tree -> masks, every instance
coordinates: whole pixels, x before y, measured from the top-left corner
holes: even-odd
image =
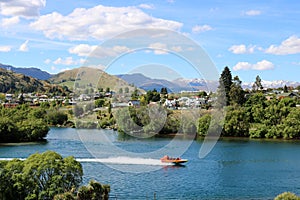
[[[286,192],[282,193],[278,195],[273,199],[275,200],[300,200],[300,197],[294,194],[294,193],[289,192]]]
[[[261,81],[261,79],[258,74],[256,77],[256,79],[252,87],[253,91],[256,91],[264,89],[263,88]]]
[[[199,118],[198,123],[197,132],[199,135],[200,136],[205,136],[207,134],[209,127],[211,119],[211,115],[210,114],[207,114],[203,115],[203,116]]]
[[[133,100],[137,100],[139,97],[138,90],[136,87],[135,89],[131,95],[131,97]]]
[[[233,136],[238,137],[245,136],[249,136],[249,129],[250,127],[249,120],[244,108],[240,107],[232,107],[232,106],[227,108],[228,110],[226,114],[224,126],[224,131],[223,135],[226,136]]]
[[[63,158],[58,154],[52,151],[47,151],[40,154],[36,153],[28,157],[25,161],[15,160],[10,161],[0,164],[0,180],[1,184],[8,182],[9,184],[5,185],[5,188],[0,186],[0,196],[3,199],[52,199],[56,195],[66,191],[70,191],[74,188],[78,188],[82,180],[82,175],[83,173],[81,164],[74,159],[74,157],[69,157]],[[2,171],[4,171],[7,175],[3,177]]]
[[[198,94],[199,97],[204,97],[208,96],[206,92],[204,91],[200,91]]]
[[[224,88],[225,93],[226,97],[226,105],[229,105],[230,101],[230,97],[229,93],[231,88],[232,82],[232,77],[231,72],[227,66],[226,66],[221,74],[219,81],[219,88],[223,86]]]
[[[127,87],[125,87],[125,93],[129,93],[129,88]]]
[[[286,85],[285,84],[283,90],[286,94],[288,91],[288,89]]]
[[[231,88],[229,93],[230,99],[230,103],[233,104],[242,105],[245,101],[245,93],[243,89],[242,88],[241,83],[242,83],[237,75],[236,77],[235,75],[234,80],[231,86]]]
[[[96,100],[95,101],[95,106],[96,108],[103,107],[104,103],[105,105],[105,100],[103,99],[98,99]]]
[[[122,94],[123,92],[123,88],[119,88],[119,94]]]
[[[161,90],[160,94],[161,93],[163,95],[167,95],[168,93],[167,88],[166,87],[162,87]]]

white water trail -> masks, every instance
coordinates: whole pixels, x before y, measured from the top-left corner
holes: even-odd
[[[124,157],[120,156],[122,157],[118,157],[100,158],[80,158],[76,159],[77,161],[82,162],[97,162],[109,164],[115,164],[132,165],[152,165],[161,166],[170,165],[170,163],[162,163],[159,159],[143,158]]]
[[[99,158],[76,158],[76,160],[80,162],[93,163],[97,162],[99,163],[110,164],[129,165],[147,165],[158,166],[162,166],[173,165],[170,163],[162,163],[160,159],[142,158],[125,157],[120,157]],[[14,159],[25,160],[24,158],[0,158],[0,161],[9,161]]]

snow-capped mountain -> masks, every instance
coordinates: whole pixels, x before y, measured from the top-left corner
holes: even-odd
[[[286,86],[290,86],[295,87],[300,86],[300,82],[292,81],[278,80],[272,81],[268,81],[262,80],[261,82],[263,87],[266,88],[275,88],[284,87],[286,84]],[[249,83],[242,83],[243,88],[246,88],[251,89],[254,83],[255,82],[251,82]]]
[[[129,74],[125,75],[118,75],[118,77],[136,86],[145,90],[150,90],[155,89],[159,90],[163,87],[167,87],[168,91],[176,92],[185,91],[196,91],[203,90],[209,92],[209,91],[216,92],[219,82],[215,80],[208,80],[200,79],[196,78],[190,79],[179,78],[172,81],[168,81],[163,79],[153,79],[145,76],[141,74]],[[280,81],[266,81],[262,80],[263,87],[268,88],[277,88],[287,86],[291,86],[296,87],[300,85],[300,82],[290,81],[278,80]],[[254,82],[248,83],[242,83],[242,87],[246,89],[246,88],[251,89]]]

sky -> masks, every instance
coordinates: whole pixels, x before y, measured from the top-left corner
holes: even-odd
[[[0,63],[12,65],[16,67],[36,67],[53,74],[69,69],[90,65],[104,70],[111,74],[118,74],[142,72],[154,78],[165,78],[171,80],[179,77],[186,78],[200,78],[213,79],[208,73],[212,71],[219,75],[227,65],[232,72],[233,76],[238,75],[243,82],[252,82],[258,74],[264,80],[280,80],[299,81],[300,63],[300,0],[257,0],[247,1],[229,0],[225,1],[219,0],[204,1],[200,0],[155,0],[151,1],[141,0],[128,1],[118,0],[0,0]]]

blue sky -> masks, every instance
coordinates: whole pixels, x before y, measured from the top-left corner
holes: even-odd
[[[101,59],[113,60],[108,69],[101,65],[97,65],[112,74],[143,72],[153,77],[173,79],[178,77],[191,78],[208,78],[196,72],[189,62],[180,58],[180,54],[188,50],[177,44],[177,39],[166,41],[166,37],[152,43],[145,44],[145,49],[137,51],[125,43],[120,44],[116,41],[112,44],[112,39],[123,33],[143,28],[165,29],[178,33],[178,38],[185,37],[193,41],[203,49],[211,59],[220,74],[226,65],[231,69],[233,75],[238,75],[242,81],[247,82],[253,81],[258,74],[264,80],[282,80],[299,81],[300,63],[300,1],[296,0],[244,1],[233,0],[223,1],[218,0],[202,1],[167,0],[147,1],[137,0],[128,2],[121,0],[110,1],[106,0],[63,0],[0,0],[0,63],[12,65],[18,67],[37,67],[50,73],[55,73],[87,64],[96,48],[98,48]]]

